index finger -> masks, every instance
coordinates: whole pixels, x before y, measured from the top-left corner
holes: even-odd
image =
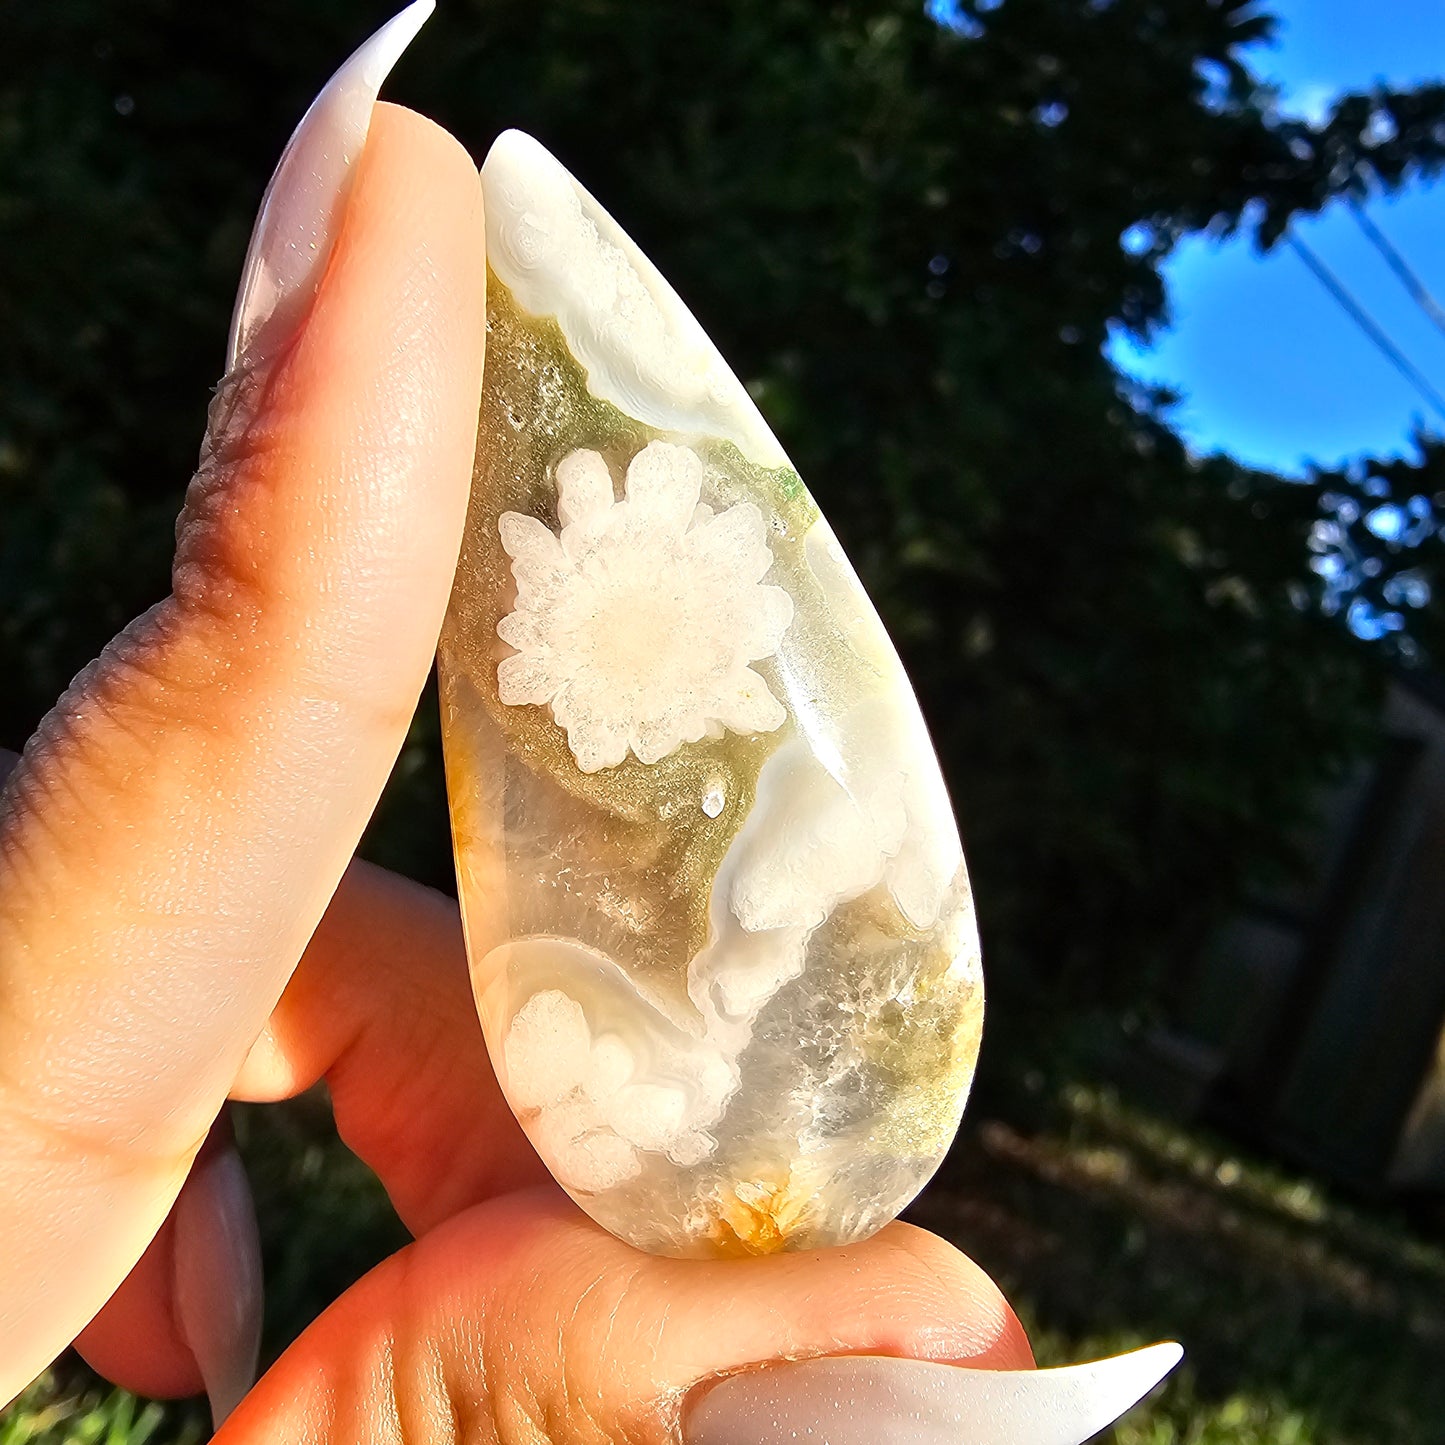
[[[458,549],[474,446],[484,339],[484,242],[477,170],[458,143],[413,113],[378,107],[318,295],[296,338],[267,368],[245,367],[220,389],[205,459],[180,523],[173,594],[121,635],[79,679],[44,723],[8,784],[0,827],[0,1263],[0,1399],[9,1398],[73,1337],[116,1286],[166,1215],[193,1155],[334,891],[389,771],[430,665]]]

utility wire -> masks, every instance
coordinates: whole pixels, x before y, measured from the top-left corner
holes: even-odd
[[[1350,197],[1348,203],[1356,222],[1369,241],[1374,245],[1415,302],[1425,313],[1438,330],[1445,334],[1445,309],[1433,296],[1413,268],[1367,213],[1363,204],[1357,197]]]
[[[1410,361],[1317,254],[1292,231],[1286,231],[1285,238],[1295,252],[1330,295],[1355,322],[1392,365],[1433,408],[1445,420],[1445,399]]]

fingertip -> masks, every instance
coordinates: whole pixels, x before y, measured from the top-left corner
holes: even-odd
[[[456,181],[464,181],[472,188],[476,205],[480,210],[481,202],[480,174],[477,164],[460,140],[435,121],[409,108],[392,102],[378,101],[374,111],[368,142],[379,132],[387,132],[398,143],[416,147],[418,154],[424,153],[435,158],[436,165],[455,175]]]
[[[233,1144],[229,1117],[222,1113],[198,1153],[173,1208],[127,1277],[75,1341],[75,1348],[93,1369],[110,1381],[145,1397],[176,1398],[208,1393],[218,1424],[254,1381],[262,1307],[260,1246],[255,1213],[246,1173]]]
[[[262,1318],[263,1292],[259,1234],[254,1204],[244,1166],[235,1149],[228,1146],[213,1156],[199,1160],[179,1198],[173,1214],[175,1224],[173,1277],[175,1319],[201,1373],[217,1428],[255,1382]]]
[[[205,1388],[201,1371],[176,1322],[173,1305],[174,1218],[168,1217],[124,1280],[74,1341],[74,1348],[93,1370],[109,1381],[139,1395],[156,1398],[182,1398],[198,1394]]]
[[[940,1328],[921,1324],[909,1348],[898,1351],[911,1357],[949,1363],[964,1363],[976,1368],[1022,1369],[1034,1366],[1033,1352],[1024,1327],[997,1284],[981,1264],[943,1237],[904,1221],[894,1222],[878,1235],[879,1242],[899,1251],[911,1264],[898,1272],[909,1280],[916,1296],[911,1312],[920,1320],[951,1321]]]

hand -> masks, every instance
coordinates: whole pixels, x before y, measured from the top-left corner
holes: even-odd
[[[47,715],[0,796],[0,1397],[7,1400],[70,1341],[107,1377],[148,1395],[208,1391],[224,1417],[250,1382],[260,1286],[243,1171],[222,1139],[203,1147],[225,1098],[283,1099],[325,1078],[342,1138],[376,1171],[416,1241],[349,1290],[285,1354],[224,1424],[223,1441],[637,1441],[744,1442],[847,1404],[829,1440],[877,1440],[900,1410],[931,1441],[924,1418],[973,1399],[977,1440],[1079,1441],[1154,1382],[1070,1383],[1075,1409],[1040,1375],[990,1377],[871,1359],[783,1365],[817,1356],[894,1356],[1014,1371],[1032,1364],[1024,1333],[992,1282],[947,1243],[901,1224],[852,1249],[747,1261],[683,1262],[642,1256],[599,1230],[552,1185],[499,1094],[474,1017],[455,906],[428,890],[350,859],[395,757],[429,668],[457,556],[471,470],[484,347],[484,237],[476,169],[458,144],[428,120],[372,101],[399,43],[394,22],[323,91],[277,174],[247,264],[231,371],[216,395],[200,467],[180,518],[172,595],[120,634]],[[716,1378],[770,1364],[715,1389]]]

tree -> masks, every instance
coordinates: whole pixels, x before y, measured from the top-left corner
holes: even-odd
[[[1438,169],[1445,147],[1445,89],[1348,97],[1318,131],[1281,117],[1247,60],[1273,22],[1242,0],[1012,0],[938,24],[911,0],[737,0],[683,7],[668,0],[474,0],[445,7],[403,65],[392,93],[449,125],[477,154],[507,124],[534,130],[604,200],[681,289],[757,396],[869,581],[915,675],[959,804],[995,976],[1065,977],[1120,997],[1181,956],[1253,875],[1288,864],[1288,836],[1320,785],[1369,741],[1379,660],[1315,605],[1334,584],[1307,570],[1308,543],[1359,487],[1335,476],[1297,484],[1187,453],[1168,425],[1168,397],[1127,384],[1101,351],[1111,325],[1146,332],[1168,318],[1159,265],[1182,234],[1247,226],[1272,245],[1289,221],[1363,185],[1395,186]],[[285,135],[325,72],[386,8],[339,3],[203,7],[70,1],[1,11],[10,63],[0,89],[0,242],[12,283],[0,296],[0,506],[0,740],[15,741],[116,626],[162,593],[170,523],[189,469],[252,209]],[[372,845],[445,868],[434,744],[423,721]],[[1410,634],[1438,650],[1438,616],[1414,610]],[[1402,496],[1431,495],[1403,472],[1374,468]]]

